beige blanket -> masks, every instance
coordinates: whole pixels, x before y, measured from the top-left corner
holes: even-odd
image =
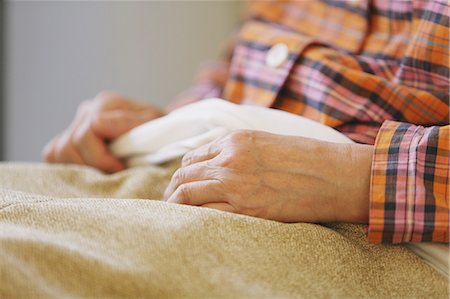
[[[68,298],[76,297],[99,298],[426,298],[449,298],[448,277],[441,275],[402,246],[370,245],[366,242],[363,227],[355,225],[331,225],[327,227],[310,224],[285,224],[202,208],[170,204],[153,200],[159,198],[175,165],[164,168],[151,167],[130,169],[114,175],[104,175],[93,169],[74,166],[51,166],[39,164],[0,164],[0,298]]]

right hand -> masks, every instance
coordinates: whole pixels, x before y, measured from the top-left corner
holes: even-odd
[[[57,136],[46,145],[43,151],[43,156],[46,161],[52,163],[68,163],[86,165],[92,166],[109,173],[116,172],[124,169],[124,164],[116,157],[111,154],[108,149],[108,142],[125,133],[135,127],[148,121],[164,115],[159,109],[151,105],[135,101],[116,94],[106,92],[102,92],[92,100],[84,101],[79,107],[75,117],[72,123],[64,132]]]

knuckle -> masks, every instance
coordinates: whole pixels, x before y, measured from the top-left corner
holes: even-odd
[[[101,127],[104,125],[105,121],[103,115],[100,111],[94,111],[91,116],[89,120],[89,123],[91,128],[96,127]]]
[[[236,158],[233,152],[231,151],[223,154],[217,162],[218,166],[226,168],[233,168]]]
[[[223,155],[220,159],[218,163],[217,163],[219,167],[236,171],[239,171],[239,173],[252,171],[253,167],[254,169],[253,161],[252,157],[248,156],[245,152],[238,150],[234,151],[231,151]]]
[[[79,105],[77,109],[76,116],[77,118],[83,117],[89,113],[92,109],[92,104],[93,104],[92,100],[83,100]]]
[[[180,202],[183,203],[188,204],[190,201],[190,197],[191,191],[188,185],[184,184],[179,186],[177,191]]]
[[[242,134],[240,130],[238,131],[234,131],[229,133],[227,137],[227,141],[233,144],[238,143],[242,140]]]
[[[190,153],[188,153],[184,155],[181,162],[182,166],[190,165],[192,160],[192,157]]]
[[[179,168],[174,174],[172,180],[177,183],[182,182],[185,177],[185,173],[183,169],[181,168]]]
[[[114,97],[114,94],[112,92],[108,91],[101,91],[95,96],[94,100],[98,102],[102,102],[107,101]]]
[[[230,133],[229,132],[228,139],[229,141],[234,144],[240,144],[245,141],[251,139],[253,135],[253,131],[249,130],[237,130]]]
[[[101,91],[95,96],[94,101],[96,105],[96,108],[100,110],[105,109],[112,103],[117,99],[117,95],[115,93],[108,91]]]
[[[242,157],[246,152],[246,148],[241,146],[234,146],[230,148],[229,149],[229,155],[234,159],[236,159]]]
[[[85,100],[81,102],[78,107],[78,112],[80,112],[80,113],[85,111],[89,109],[89,108],[92,103],[90,100]]]
[[[72,133],[69,140],[76,148],[78,148],[82,147],[85,142],[85,134],[79,131]]]

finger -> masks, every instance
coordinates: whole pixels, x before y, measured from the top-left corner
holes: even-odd
[[[123,163],[116,157],[111,154],[102,140],[95,138],[93,134],[88,134],[85,142],[86,146],[77,147],[81,154],[81,155],[88,165],[92,166],[108,173],[118,172],[125,168]]]
[[[53,149],[53,161],[50,162],[59,163],[70,163],[74,164],[85,165],[86,163],[71,142],[70,138],[66,134],[62,134],[55,142]]]
[[[91,128],[95,134],[99,137],[103,139],[114,139],[127,132],[135,127],[160,116],[161,115],[157,112],[152,111],[148,109],[147,110],[137,111],[116,110],[110,111],[105,111],[97,113],[91,120]]]
[[[42,152],[43,159],[48,162],[71,162],[60,160],[65,159],[69,158],[65,154],[65,147],[67,143],[70,139],[66,139],[71,133],[75,131],[78,126],[89,116],[89,112],[92,106],[92,101],[86,100],[81,102],[78,108],[74,118],[72,122],[66,130],[62,133],[53,138],[44,148]]]
[[[91,114],[94,109],[94,106],[92,100],[83,100],[79,105],[71,126],[76,127],[87,117]]]
[[[55,159],[55,151],[56,143],[60,137],[61,136],[56,136],[56,137],[52,139],[49,143],[47,143],[42,151],[42,158],[44,161],[52,163],[52,162],[56,162]]]
[[[72,142],[74,146],[86,164],[97,168],[108,173],[115,172],[125,169],[123,163],[109,152],[106,145],[103,140],[98,138],[90,129],[86,121],[72,135]]]
[[[92,100],[86,100],[82,102],[81,102],[78,107],[74,118],[71,123],[68,127],[63,133],[64,134],[71,134],[84,122],[91,117],[94,105],[93,104]]]
[[[222,211],[227,212],[235,213],[236,212],[233,206],[230,204],[226,202],[210,202],[212,203],[207,203],[200,206],[203,207],[210,208]]]
[[[69,145],[70,146],[66,146],[65,150],[61,152],[60,152],[58,160],[62,162],[67,163],[82,165],[86,165],[86,164],[81,156],[78,152],[74,147]]]
[[[185,184],[190,182],[207,180],[216,179],[220,179],[219,169],[211,167],[210,162],[203,162],[179,168],[173,175],[170,182],[165,191],[164,196],[165,199],[169,198],[171,194],[175,192],[175,191],[180,185]]]
[[[226,198],[225,198],[223,190],[221,183],[215,180],[208,180],[202,181],[191,182],[184,184],[180,185],[170,196],[166,202],[175,203],[199,206],[204,205],[210,203],[220,202],[224,202]]]
[[[186,167],[194,164],[197,163],[212,159],[218,155],[219,155],[222,150],[221,146],[219,144],[216,139],[216,141],[211,142],[200,147],[185,154],[182,159],[182,167]]]

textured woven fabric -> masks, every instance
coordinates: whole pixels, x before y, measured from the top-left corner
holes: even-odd
[[[445,0],[391,0],[354,0],[280,1],[253,1],[233,41],[228,59],[202,71],[197,85],[180,96],[179,101],[190,102],[209,97],[219,97],[238,103],[266,106],[284,110],[313,119],[338,130],[357,142],[375,145],[372,176],[369,239],[373,243],[384,242],[388,243],[432,241],[449,242],[449,126],[449,2]],[[271,48],[278,44],[285,44],[289,50],[288,59],[276,68],[265,62]]]
[[[327,227],[313,224],[287,224],[208,209],[137,198],[158,199],[177,164],[166,168],[150,167],[129,169],[113,175],[104,175],[91,168],[75,166],[16,164],[0,164],[0,298],[448,298],[448,277],[440,275],[401,245],[368,245],[362,225],[331,225]]]

